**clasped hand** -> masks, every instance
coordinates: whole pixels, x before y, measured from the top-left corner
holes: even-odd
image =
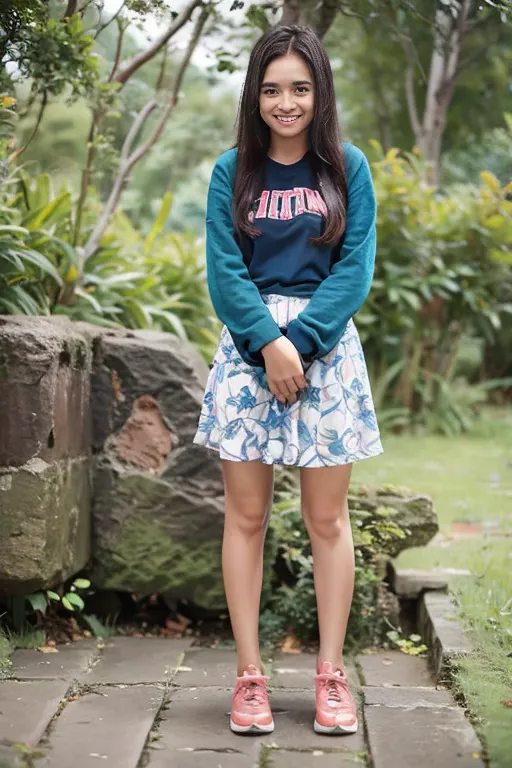
[[[287,401],[292,406],[297,400],[298,391],[307,388],[308,384],[305,378],[299,353],[293,343],[284,336],[281,336],[264,346],[261,350],[265,361],[265,367],[269,389],[283,405]]]

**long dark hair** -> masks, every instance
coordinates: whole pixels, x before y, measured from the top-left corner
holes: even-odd
[[[302,57],[311,72],[315,89],[313,118],[308,128],[309,151],[308,156],[320,184],[320,190],[328,209],[328,215],[321,237],[310,239],[314,245],[336,244],[341,238],[345,229],[347,202],[347,186],[344,156],[337,116],[333,78],[329,60],[320,40],[310,27],[290,25],[275,27],[267,31],[256,43],[251,54],[238,112],[237,123],[237,168],[234,191],[234,220],[236,233],[255,237],[261,233],[249,219],[249,212],[262,191],[264,166],[270,144],[270,129],[261,116],[259,108],[260,89],[266,69],[272,60],[292,52]]]

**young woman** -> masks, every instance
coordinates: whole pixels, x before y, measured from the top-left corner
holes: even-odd
[[[207,200],[206,241],[208,283],[213,305],[224,326],[211,368],[194,442],[220,452],[225,488],[225,524],[222,554],[224,586],[239,659],[232,704],[231,729],[238,732],[274,730],[258,641],[263,545],[272,505],[274,464],[300,466],[301,506],[312,547],[320,637],[317,665],[315,731],[323,733],[351,733],[357,730],[356,711],[343,669],[342,653],[354,582],[354,554],[347,499],[352,463],[383,453],[360,337],[352,318],[369,294],[374,269],[376,205],[369,165],[361,150],[340,139],[331,66],[316,33],[306,27],[280,26],[266,32],[253,48],[240,104],[237,145],[219,157],[213,169]]]

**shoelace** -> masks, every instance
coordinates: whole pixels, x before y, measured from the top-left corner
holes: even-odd
[[[251,681],[250,682],[242,684],[239,695],[242,697],[244,703],[255,703],[255,705],[261,706],[266,703],[266,693],[262,684]]]
[[[334,701],[339,704],[343,704],[347,703],[344,699],[342,694],[345,692],[345,681],[342,679],[336,679],[330,678],[324,682],[324,684],[327,690],[327,698]]]

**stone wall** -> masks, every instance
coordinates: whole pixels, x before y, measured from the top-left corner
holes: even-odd
[[[24,593],[56,584],[87,566],[95,587],[111,587],[144,594],[157,591],[171,598],[178,595],[208,606],[224,605],[220,563],[220,546],[223,522],[223,485],[219,461],[211,451],[192,444],[208,370],[195,348],[170,334],[143,331],[113,330],[71,321],[63,317],[39,318],[16,316],[0,318],[0,592]]]
[[[91,522],[90,405],[90,386],[92,355],[87,339],[70,324],[20,316],[11,318],[0,317],[0,589],[13,593],[25,593],[67,578],[85,565],[90,557]]]

